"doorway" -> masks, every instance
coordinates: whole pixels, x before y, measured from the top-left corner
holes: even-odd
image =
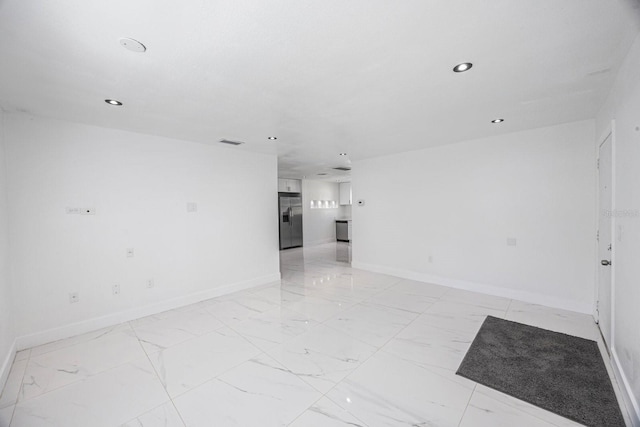
[[[612,265],[613,243],[612,234],[614,218],[613,203],[613,192],[612,137],[610,133],[599,147],[598,164],[598,199],[599,207],[598,230],[598,258],[599,262],[597,278],[598,282],[598,295],[596,309],[596,319],[607,348],[611,349],[613,328],[612,308],[613,296],[613,269]]]

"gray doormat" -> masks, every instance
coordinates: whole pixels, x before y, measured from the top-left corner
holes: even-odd
[[[625,424],[611,382],[596,342],[589,340],[488,316],[480,329],[458,369],[457,374],[587,426],[625,427]]]

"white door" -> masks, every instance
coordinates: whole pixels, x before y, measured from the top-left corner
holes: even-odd
[[[599,223],[598,246],[599,263],[598,270],[598,294],[597,315],[598,323],[606,344],[610,349],[612,329],[612,267],[611,263],[612,257],[612,223],[613,219],[612,204],[612,146],[611,135],[609,135],[599,148]]]

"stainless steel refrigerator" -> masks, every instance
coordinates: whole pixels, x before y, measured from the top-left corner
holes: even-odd
[[[284,195],[279,195],[280,249],[286,249],[296,247],[301,247],[303,244],[302,211],[302,198],[298,195]]]

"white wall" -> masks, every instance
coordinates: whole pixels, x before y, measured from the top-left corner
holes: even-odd
[[[337,183],[311,180],[302,180],[303,216],[303,245],[308,246],[335,241],[335,220],[338,214],[338,208],[324,209],[310,209],[310,202],[313,200],[324,200],[339,201],[339,187]]]
[[[14,355],[14,340],[13,307],[14,307],[9,277],[9,236],[6,181],[6,162],[4,144],[4,113],[0,109],[0,389],[2,389],[9,371]]]
[[[614,297],[613,317],[614,329],[612,355],[621,381],[626,388],[629,409],[635,412],[635,426],[640,426],[640,408],[638,400],[640,396],[640,334],[637,329],[640,323],[640,216],[621,216],[615,217],[616,239],[613,244],[614,254]],[[596,136],[603,138],[611,126],[611,119],[615,120],[614,133],[614,211],[640,210],[640,80],[637,75],[640,64],[640,36],[638,36],[618,75],[613,89],[605,105],[597,116],[597,127]]]
[[[279,279],[277,205],[277,164],[275,156],[78,124],[10,114],[6,116],[6,141],[9,182],[8,188],[13,262],[12,277],[16,310],[15,319],[20,348],[26,346],[214,296],[228,291]],[[65,212],[66,207],[93,207],[97,215],[72,215]],[[70,305],[68,297],[69,292],[79,292],[80,302]],[[197,213],[187,213],[186,202],[197,202]],[[121,285],[121,295],[112,295],[113,284]],[[125,250],[130,247],[135,249],[135,256],[127,259]],[[145,282],[150,278],[155,279],[155,287],[148,289]]]
[[[353,266],[419,280],[478,290],[484,292],[591,313],[594,293],[595,166],[593,121],[583,121],[378,158],[354,162],[352,173],[353,199],[365,199],[365,206],[353,206]],[[507,238],[517,238],[517,247],[507,246]]]

